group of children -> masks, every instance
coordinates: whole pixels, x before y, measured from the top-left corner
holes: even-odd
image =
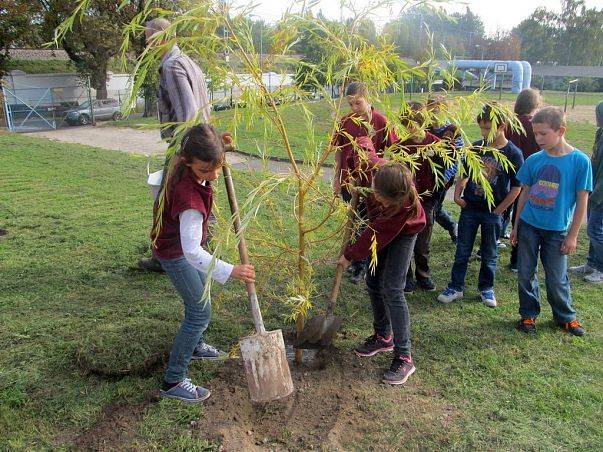
[[[400,118],[405,138],[399,138],[386,117],[371,106],[366,85],[356,81],[347,86],[346,95],[351,111],[341,121],[331,143],[335,150],[334,192],[349,202],[355,189],[364,195],[356,210],[365,225],[337,261],[352,270],[352,277],[357,283],[364,274],[373,312],[373,334],[354,350],[361,358],[393,350],[393,360],[382,381],[389,384],[404,384],[415,369],[411,354],[410,319],[405,295],[416,288],[435,291],[429,265],[430,245],[434,221],[446,228],[457,247],[449,285],[437,298],[445,304],[463,297],[467,267],[478,228],[481,228],[481,266],[478,283],[479,294],[485,305],[496,307],[494,288],[498,242],[503,233],[503,221],[511,206],[515,205],[511,243],[516,247],[520,315],[519,330],[533,333],[540,308],[538,283],[536,276],[537,259],[540,254],[546,276],[547,295],[556,321],[571,334],[585,334],[572,306],[567,269],[567,255],[576,249],[577,237],[593,185],[591,163],[585,154],[568,144],[564,137],[566,126],[562,111],[549,106],[532,115],[538,104],[537,92],[529,90],[521,94],[534,107],[519,116],[531,146],[524,149],[522,138],[511,142],[509,128],[489,105],[476,117],[483,137],[473,145],[483,165],[482,174],[473,174],[468,162],[445,163],[440,151],[464,145],[456,126],[445,121],[428,121],[444,104],[444,98],[431,98],[425,107],[417,102],[406,105]],[[186,377],[191,359],[220,359],[224,354],[202,340],[212,312],[209,296],[204,296],[205,278],[211,267],[211,278],[222,284],[232,278],[246,283],[255,280],[252,265],[232,265],[215,258],[203,248],[212,206],[212,181],[217,178],[225,157],[225,145],[231,141],[229,135],[219,135],[211,125],[203,124],[189,129],[173,162],[162,203],[155,202],[155,222],[161,221],[160,233],[152,236],[154,253],[184,302],[185,316],[172,348],[161,391],[162,395],[195,404],[209,397],[209,390],[194,384]],[[599,222],[591,237],[593,254],[579,272],[592,274],[601,269],[601,193],[597,194],[597,207],[589,218]],[[442,206],[447,191],[456,180],[454,201],[462,208],[458,226]],[[511,163],[505,166],[487,147],[496,149]],[[412,164],[387,157],[398,154],[412,157]],[[486,179],[491,189],[493,205],[486,201]],[[376,266],[367,266],[376,247]],[[436,173],[438,165],[445,174]]]
[[[600,160],[601,134],[598,130],[592,166],[587,155],[566,142],[565,114],[557,107],[545,107],[539,110],[540,94],[529,88],[518,95],[515,112],[525,131],[513,130],[493,105],[486,105],[476,119],[483,138],[471,144],[481,163],[479,171],[467,161],[443,165],[431,148],[438,142],[449,149],[463,145],[456,127],[443,120],[434,124],[433,116],[446,100],[432,97],[425,106],[412,101],[403,108],[400,123],[406,138],[400,139],[386,118],[369,104],[367,88],[362,84],[354,81],[345,92],[352,110],[341,122],[332,144],[336,146],[334,187],[352,189],[350,182],[373,189],[365,199],[365,229],[338,260],[345,266],[365,260],[371,255],[370,244],[377,247],[376,269],[367,272],[366,282],[374,316],[374,333],[354,350],[361,357],[394,351],[391,367],[383,376],[384,383],[403,384],[415,370],[410,350],[408,307],[404,296],[416,288],[435,291],[429,268],[430,243],[433,225],[438,214],[449,218],[443,222],[457,246],[450,281],[436,299],[444,304],[463,298],[467,270],[477,233],[480,228],[478,294],[487,307],[497,307],[494,287],[499,245],[512,211],[513,228],[509,238],[513,248],[509,268],[518,273],[519,315],[518,330],[535,334],[540,305],[537,265],[539,255],[545,271],[545,283],[555,322],[569,333],[579,336],[585,334],[572,305],[566,256],[576,250],[578,233],[586,213],[589,193],[593,191],[593,165],[595,169],[595,187],[601,190]],[[587,264],[574,269],[594,282],[601,282],[601,236],[603,232],[600,193],[595,193],[589,215],[591,246]],[[385,161],[384,150],[396,161],[395,154],[417,155],[412,188],[398,182],[409,178],[407,165]],[[454,202],[462,208],[457,225],[443,212],[442,201],[455,178]],[[446,170],[441,181],[436,184],[438,166]],[[354,131],[346,127],[348,123],[355,123]],[[597,108],[597,115],[601,114],[601,103]],[[414,255],[414,275],[411,262]]]

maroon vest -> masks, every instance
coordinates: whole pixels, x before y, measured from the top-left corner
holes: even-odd
[[[180,238],[180,224],[179,215],[186,210],[194,209],[200,212],[204,219],[203,223],[202,244],[207,240],[208,219],[211,212],[213,201],[213,188],[209,182],[201,185],[190,169],[186,168],[183,173],[181,179],[172,187],[168,191],[162,217],[162,226],[159,234],[155,240],[152,232],[151,238],[155,255],[163,259],[174,259],[183,256]]]

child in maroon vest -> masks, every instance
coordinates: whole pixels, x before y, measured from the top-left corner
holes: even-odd
[[[517,146],[521,150],[524,160],[541,149],[536,141],[532,126],[532,120],[533,116],[540,106],[541,100],[540,94],[536,89],[528,88],[521,91],[517,97],[514,107],[514,111],[522,125],[525,132],[510,130],[506,138]],[[508,238],[507,229],[510,219],[511,224],[515,224],[516,218],[516,213],[519,197],[515,201],[511,208],[507,209],[503,217],[503,226],[501,232],[501,236]],[[512,245],[509,269],[514,272],[517,272],[517,261],[518,253],[517,246]]]
[[[438,160],[435,154],[429,150],[440,141],[436,136],[423,129],[423,124],[425,119],[422,104],[418,102],[409,102],[406,109],[401,118],[401,124],[410,136],[397,142],[397,150],[410,154],[416,154],[420,156],[417,161],[419,167],[415,173],[415,186],[421,197],[421,204],[424,210],[426,218],[425,228],[418,235],[414,247],[415,272],[413,276],[412,264],[409,265],[406,281],[405,291],[408,295],[413,292],[415,287],[414,277],[416,276],[416,284],[421,290],[433,291],[437,288],[432,280],[429,266],[430,244],[433,227],[436,201],[433,195],[436,185],[436,177],[425,154],[432,154],[431,160],[437,160],[438,164],[443,165],[443,161]]]
[[[210,296],[204,296],[206,279],[210,272],[213,279],[222,284],[232,278],[245,282],[253,282],[255,275],[252,265],[231,265],[214,257],[202,248],[207,238],[207,226],[213,203],[212,181],[216,180],[225,159],[223,140],[230,141],[230,136],[220,137],[212,126],[203,124],[191,128],[184,137],[178,156],[172,159],[174,165],[171,177],[166,181],[163,210],[160,217],[156,203],[154,215],[154,227],[151,236],[155,254],[183,301],[185,315],[172,347],[161,392],[163,396],[194,404],[209,398],[209,390],[193,384],[186,376],[191,359],[217,360],[225,354],[203,341],[203,333],[210,322],[211,308]],[[156,234],[156,226],[160,226],[160,232]]]
[[[374,149],[379,156],[383,155],[384,151],[398,140],[394,129],[388,122],[386,117],[376,109],[372,107],[368,99],[368,90],[365,84],[360,82],[351,82],[346,89],[346,96],[350,109],[350,113],[341,118],[337,129],[332,138],[331,143],[335,150],[333,188],[336,195],[341,195],[342,199],[348,203],[351,199],[349,185],[354,178],[354,174],[360,170],[359,165],[364,159],[364,155],[359,155],[359,150],[356,142],[359,137],[368,137],[371,141]],[[355,262],[351,268],[351,281],[356,284],[360,281],[365,271],[366,262]],[[358,215],[361,219],[366,217],[366,207],[362,201],[358,206]]]
[[[354,350],[358,356],[367,357],[384,352],[395,351],[390,369],[383,375],[383,382],[390,384],[403,384],[415,370],[411,356],[410,325],[409,313],[403,290],[405,283],[405,277],[417,235],[425,226],[425,215],[414,186],[411,173],[403,164],[393,163],[386,163],[375,171],[372,183],[373,192],[366,200],[369,222],[367,227],[353,244],[347,247],[338,262],[346,268],[353,261],[368,258],[371,254],[371,245],[375,242],[377,253],[376,266],[367,272],[366,282],[372,305],[374,320],[373,325],[375,333]]]

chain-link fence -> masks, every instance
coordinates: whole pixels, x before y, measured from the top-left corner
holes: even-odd
[[[95,116],[91,106],[91,95],[89,81],[73,74],[28,74],[12,73],[3,79],[2,87],[6,125],[9,130],[19,132],[25,132],[49,129],[54,129],[74,123],[82,123],[91,122]]]

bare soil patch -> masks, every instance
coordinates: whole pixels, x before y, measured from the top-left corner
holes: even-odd
[[[368,434],[377,439],[381,423],[392,419],[392,408],[401,419],[410,418],[413,422],[401,423],[399,438],[383,438],[383,444],[375,445],[378,449],[397,450],[411,435],[426,438],[448,432],[436,441],[444,445],[456,411],[435,394],[426,393],[419,387],[416,379],[409,381],[406,387],[390,387],[379,382],[383,370],[373,359],[362,360],[354,356],[352,352],[332,348],[318,354],[313,362],[300,365],[290,363],[292,376],[296,390],[294,394],[285,400],[259,406],[250,401],[243,367],[241,360],[231,360],[222,367],[217,377],[207,385],[213,390],[204,416],[194,427],[198,436],[220,443],[223,451],[247,450],[348,450],[361,442]],[[391,407],[380,411],[379,406],[383,401]]]

